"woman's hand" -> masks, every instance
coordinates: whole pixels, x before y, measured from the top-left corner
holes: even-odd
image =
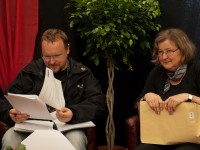
[[[187,93],[181,93],[183,94],[179,94],[172,96],[171,96],[167,99],[165,101],[165,108],[169,113],[170,114],[174,114],[172,113],[176,110],[177,106],[183,102],[187,101],[188,99],[189,94]]]
[[[58,110],[56,110],[56,115],[59,121],[64,122],[68,122],[72,119],[73,115],[73,112],[68,108],[62,108]]]
[[[154,93],[149,93],[145,94],[144,98],[152,110],[154,110],[156,114],[160,114],[160,113],[164,108],[164,103],[160,96]]]
[[[30,116],[26,114],[21,113],[20,111],[14,108],[9,111],[9,115],[11,118],[15,123],[19,123],[23,122],[29,118]]]

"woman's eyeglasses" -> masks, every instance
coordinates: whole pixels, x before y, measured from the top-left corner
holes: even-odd
[[[158,57],[161,57],[165,54],[170,57],[171,56],[175,53],[174,52],[178,50],[180,48],[178,48],[174,50],[169,50],[171,49],[167,50],[159,50],[158,53]]]

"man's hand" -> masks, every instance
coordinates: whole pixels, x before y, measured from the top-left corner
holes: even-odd
[[[59,121],[64,122],[68,122],[72,119],[73,115],[73,112],[68,108],[62,108],[58,110],[56,110],[56,115]]]
[[[19,123],[23,122],[29,118],[30,116],[26,114],[21,113],[20,111],[14,108],[12,109],[10,109],[9,114],[11,118],[15,123]]]

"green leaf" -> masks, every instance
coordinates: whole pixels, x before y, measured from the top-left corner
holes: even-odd
[[[16,150],[26,150],[26,149],[25,145],[21,144],[17,146]]]
[[[6,150],[12,150],[14,149],[10,146],[6,146]]]
[[[133,40],[131,38],[129,41],[129,45],[132,46],[133,44]]]
[[[118,46],[120,46],[120,44],[119,40],[117,40],[115,41]]]
[[[72,20],[70,23],[70,28],[72,28],[74,24],[74,22]]]
[[[157,18],[161,15],[159,3],[159,0],[72,0],[68,2],[64,10],[70,12],[70,27],[76,29],[82,40],[86,42],[86,48],[83,53],[83,55],[89,57],[97,66],[101,60],[107,59],[107,61],[111,62],[115,65],[115,69],[120,68],[125,64],[131,66],[130,62],[132,62],[131,58],[136,54],[145,54],[151,52],[153,45],[151,41],[151,34],[153,35],[161,29],[161,25],[156,23],[155,20]]]

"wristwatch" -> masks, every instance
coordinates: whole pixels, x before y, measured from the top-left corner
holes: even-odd
[[[190,102],[192,102],[193,96],[190,94],[189,93],[188,100]]]

